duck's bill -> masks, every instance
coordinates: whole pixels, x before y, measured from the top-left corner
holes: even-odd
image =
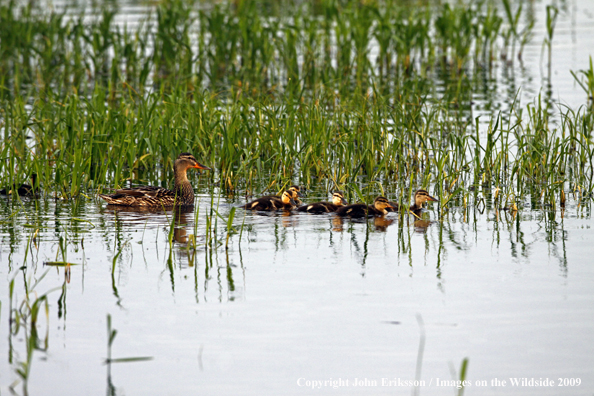
[[[199,169],[208,170],[212,170],[212,169],[206,166],[199,163],[195,163],[197,164],[194,167],[194,168]]]
[[[348,203],[346,199],[345,198],[341,198],[341,201],[343,205],[348,205]]]
[[[297,206],[297,204],[295,200],[291,199],[290,200],[291,205],[296,206]]]
[[[436,201],[436,202],[439,200],[429,195],[427,195],[427,200],[430,201]]]

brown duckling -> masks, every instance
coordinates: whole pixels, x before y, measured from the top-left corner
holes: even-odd
[[[319,202],[301,206],[297,208],[298,211],[318,214],[323,213],[335,212],[339,207],[343,206],[348,204],[344,197],[343,192],[337,191],[333,193],[332,202]]]
[[[428,201],[438,201],[437,199],[429,195],[427,191],[423,189],[420,189],[415,192],[414,198],[414,202],[409,208],[409,210],[418,216],[421,212],[424,203]],[[394,202],[390,202],[392,209],[387,209],[387,211],[393,212],[399,211],[399,204]]]
[[[371,216],[382,216],[387,214],[387,208],[393,208],[386,197],[380,196],[375,199],[373,205],[359,204],[354,204],[341,207],[337,209],[336,214],[340,216],[348,216],[354,218],[366,217]]]
[[[187,170],[192,168],[209,170],[211,169],[201,164],[189,153],[181,153],[174,163],[174,189],[170,190],[162,187],[144,186],[116,190],[114,194],[107,195],[99,194],[109,205],[135,206],[158,207],[187,206],[194,204],[194,193],[191,185],[187,177]]]
[[[292,210],[296,205],[296,203],[292,197],[292,193],[287,190],[280,197],[276,196],[265,196],[255,200],[240,207],[249,210],[265,211],[288,210]]]
[[[303,197],[303,195],[300,191],[300,187],[296,185],[293,185],[287,190],[292,193],[291,194],[293,199],[296,203],[298,205],[299,205],[303,202],[298,198]]]
[[[303,197],[303,195],[300,191],[300,187],[296,185],[294,185],[290,187],[286,190],[291,194],[292,199],[295,201],[296,205],[298,205],[302,203],[299,197]],[[280,199],[282,195],[281,193],[281,196],[277,195],[272,195],[264,196],[258,199],[271,199],[275,198]]]
[[[31,185],[23,183],[19,186],[15,184],[10,188],[7,188],[0,190],[0,195],[7,195],[16,194],[20,196],[34,196],[36,193],[36,184],[37,174],[32,172],[31,177]]]

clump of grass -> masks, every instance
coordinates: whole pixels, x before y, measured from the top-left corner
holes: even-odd
[[[440,7],[403,7],[395,2],[321,1],[314,5],[286,3],[286,7],[268,7],[265,2],[228,2],[197,10],[196,3],[173,0],[159,3],[154,15],[134,29],[113,23],[118,10],[106,7],[92,17],[40,12],[33,3],[20,5],[13,1],[0,5],[2,46],[0,60],[0,96],[3,137],[0,142],[0,183],[8,185],[36,172],[47,197],[70,198],[91,191],[134,183],[168,186],[173,178],[173,161],[181,151],[188,151],[218,170],[199,179],[198,187],[212,189],[214,185],[233,194],[243,190],[258,191],[296,179],[309,186],[325,180],[351,193],[358,191],[368,198],[380,191],[413,191],[412,186],[434,186],[444,203],[475,194],[478,187],[501,190],[501,196],[536,193],[549,202],[566,185],[578,186],[587,192],[592,192],[592,116],[590,111],[559,108],[553,122],[549,108],[542,108],[539,101],[522,108],[516,101],[505,114],[494,114],[491,120],[475,120],[471,104],[476,76],[469,75],[483,67],[491,68],[500,56],[496,37],[508,38],[502,51],[515,53],[515,45],[524,45],[532,28],[529,23],[521,27],[522,6],[514,9],[504,1],[502,19],[495,3],[444,5]],[[216,229],[217,217],[213,211],[207,215],[208,229]],[[209,247],[219,243],[216,232],[206,236]],[[547,18],[551,43],[555,17]],[[55,63],[55,54],[65,61]]]

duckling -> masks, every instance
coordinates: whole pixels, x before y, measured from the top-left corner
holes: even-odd
[[[302,204],[302,202],[299,198],[299,197],[303,197],[303,195],[300,191],[300,187],[296,185],[293,185],[287,190],[290,191],[293,199],[296,203],[298,205]]]
[[[292,210],[296,205],[296,203],[292,197],[292,193],[287,190],[280,197],[276,196],[265,196],[255,200],[240,207],[249,210],[265,211],[288,210]]]
[[[303,197],[303,195],[300,191],[300,187],[296,185],[294,185],[290,187],[286,190],[291,194],[292,199],[296,202],[297,205],[300,205],[302,203],[299,197]],[[264,196],[258,199],[275,199],[273,198],[280,199],[282,195],[281,193],[281,196],[275,195],[270,195]]]
[[[335,212],[339,207],[343,206],[348,204],[344,197],[343,192],[337,191],[333,193],[332,202],[319,202],[301,206],[297,208],[298,211],[318,214],[323,213]]]
[[[414,199],[414,203],[408,208],[411,212],[418,216],[422,212],[423,204],[428,201],[438,201],[437,199],[429,195],[427,191],[423,189],[420,189],[415,192]],[[393,212],[399,211],[399,204],[394,202],[390,202],[392,209],[387,209],[387,211]]]
[[[392,206],[386,198],[382,196],[375,198],[373,205],[359,204],[354,204],[341,207],[337,209],[336,214],[340,216],[348,216],[353,218],[357,218],[371,216],[382,216],[387,214],[387,208],[392,208]]]
[[[416,214],[420,213],[423,207],[423,204],[428,201],[437,201],[439,200],[435,198],[429,195],[429,194],[426,190],[420,189],[415,192],[414,203],[409,208],[410,211]]]
[[[37,174],[32,172],[31,177],[31,185],[26,184],[22,184],[18,187],[15,183],[11,188],[7,188],[0,190],[0,195],[7,195],[16,194],[20,196],[31,196],[35,195]]]

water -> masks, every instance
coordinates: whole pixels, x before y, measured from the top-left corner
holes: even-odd
[[[462,360],[468,358],[466,395],[594,395],[594,269],[591,258],[594,235],[591,205],[570,194],[566,210],[521,205],[518,214],[488,208],[449,207],[447,213],[432,205],[422,221],[392,213],[385,220],[341,221],[332,215],[276,214],[268,216],[237,210],[228,250],[226,222],[230,209],[240,203],[214,193],[214,206],[220,214],[212,248],[203,246],[213,236],[206,227],[212,199],[205,186],[199,186],[199,204],[192,212],[176,214],[174,231],[170,238],[171,212],[111,211],[94,198],[70,202],[24,199],[23,206],[0,197],[0,303],[0,392],[24,393],[16,369],[27,360],[25,329],[9,330],[10,307],[24,311],[25,284],[31,289],[30,301],[48,293],[48,317],[42,307],[38,321],[39,338],[48,342],[33,353],[28,384],[29,394],[97,395],[204,394],[298,395],[303,394],[400,394],[445,395],[457,390],[450,381],[458,379]],[[565,2],[555,32],[549,100],[576,108],[585,103],[585,94],[574,82],[569,70],[585,69],[592,49],[594,6],[587,1]],[[487,115],[494,110],[505,110],[521,86],[522,103],[532,102],[548,83],[540,62],[545,2],[534,2],[535,37],[524,52],[524,64],[498,68],[484,99],[477,91],[474,112]],[[108,353],[107,314],[117,332],[112,347],[112,358],[148,357],[152,360],[103,365]],[[74,264],[68,268],[43,263],[64,260]],[[325,198],[320,191],[313,191],[305,202]],[[513,387],[511,380],[524,378],[532,382]],[[16,285],[11,306],[9,288],[12,278]],[[554,386],[528,386],[550,380]],[[190,248],[193,234],[199,249]],[[409,384],[416,379],[422,381],[417,388]]]
[[[589,257],[594,239],[590,209],[571,204],[563,214],[525,208],[518,214],[455,208],[440,221],[435,207],[423,216],[431,218],[421,222],[392,213],[383,222],[339,220],[335,216],[302,214],[263,216],[238,209],[234,225],[244,231],[231,237],[228,250],[199,248],[194,255],[181,238],[195,233],[204,243],[210,196],[200,195],[199,211],[179,215],[171,256],[168,241],[171,213],[111,212],[101,202],[47,203],[25,202],[24,212],[2,225],[1,269],[3,277],[2,329],[8,328],[7,282],[16,275],[16,306],[24,297],[22,280],[49,272],[35,289],[38,294],[65,286],[66,294],[60,289],[49,292],[49,342],[47,352],[35,351],[29,384],[30,394],[97,394],[113,386],[117,394],[175,394],[200,392],[210,394],[310,394],[309,381],[343,380],[339,391],[328,385],[315,392],[350,394],[391,394],[411,391],[411,387],[382,386],[382,381],[414,381],[422,333],[425,337],[420,379],[426,381],[421,394],[448,394],[452,387],[435,385],[437,380],[451,380],[465,357],[469,359],[467,394],[504,394],[510,389],[490,386],[493,379],[525,378],[579,378],[583,382],[577,387],[543,389],[528,387],[514,389],[513,394],[587,394],[591,390],[594,355],[593,294],[594,272]],[[110,314],[117,333],[112,350],[112,357],[153,357],[150,361],[112,364],[110,377],[102,361],[107,355],[106,314]],[[65,268],[42,265],[59,257],[59,237],[67,240],[67,261],[72,263],[69,281],[65,281]],[[12,337],[0,337],[0,349],[9,351],[9,341],[18,353],[16,360],[25,358],[22,332]],[[4,358],[0,362],[4,390],[17,376]],[[24,225],[36,223],[42,226],[25,262],[26,242],[36,229]],[[225,219],[232,204],[222,201],[217,208]],[[378,385],[370,388],[352,386],[356,378]],[[224,242],[227,232],[219,219],[218,238]],[[82,212],[90,223],[73,221]],[[112,259],[121,250],[112,276]],[[15,207],[3,201],[5,214]],[[487,381],[487,387],[474,386],[475,381]],[[26,275],[17,268],[27,263]],[[44,315],[39,327],[46,329]]]

